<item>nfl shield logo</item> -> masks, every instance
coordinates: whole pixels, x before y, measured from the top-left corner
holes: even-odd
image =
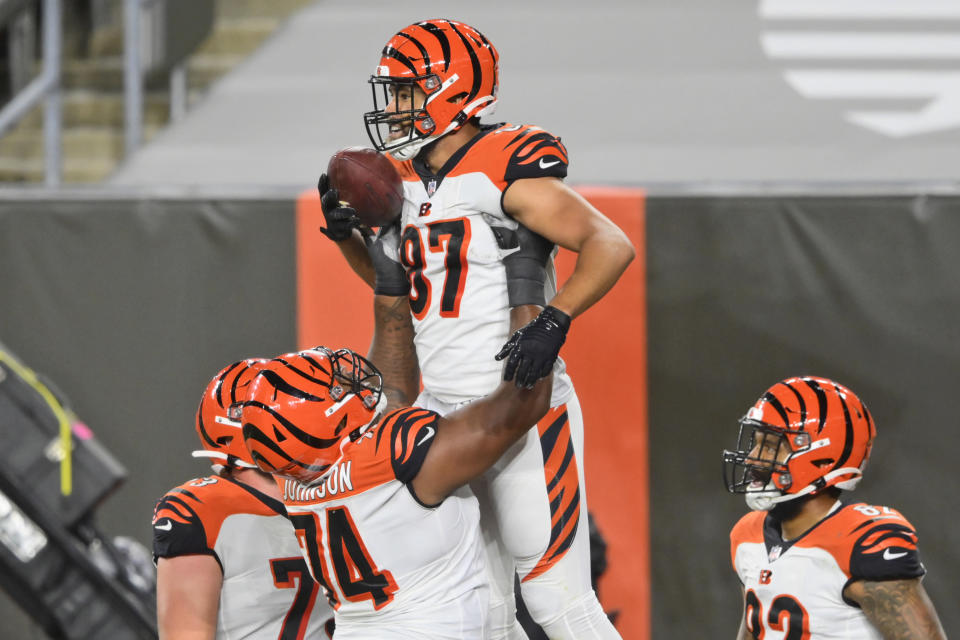
[[[435,179],[432,179],[428,182],[427,189],[428,196],[432,196],[435,192],[437,188],[437,183]]]
[[[768,561],[772,562],[779,558],[782,550],[781,546],[777,545],[770,549],[768,556]]]

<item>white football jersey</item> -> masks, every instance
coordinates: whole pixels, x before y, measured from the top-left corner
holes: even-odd
[[[764,512],[752,512],[743,517],[731,532],[731,549],[733,565],[744,587],[746,628],[750,637],[768,640],[785,640],[796,638],[815,640],[881,640],[882,636],[855,604],[844,599],[842,590],[853,580],[881,580],[914,578],[924,574],[917,546],[917,536],[912,526],[900,513],[893,509],[859,503],[840,506],[799,538],[786,542],[781,537],[779,522]]]
[[[400,257],[410,280],[410,302],[414,323],[416,348],[425,388],[441,401],[454,404],[492,393],[502,378],[503,363],[493,358],[510,337],[510,312],[502,250],[497,243],[491,226],[504,226],[515,230],[517,224],[502,209],[503,191],[516,179],[566,175],[567,153],[559,139],[535,126],[502,124],[485,128],[453,156],[439,174],[432,174],[419,159],[396,164],[403,178],[404,201],[401,219]],[[554,407],[568,400],[571,388],[562,360],[557,359],[552,403]],[[556,294],[555,275],[545,284],[547,302]]]
[[[325,627],[332,614],[319,584],[313,580],[303,558],[293,529],[280,502],[247,485],[221,477],[207,477],[190,481],[168,492],[158,503],[153,518],[154,558],[202,554],[213,556],[221,566],[223,577],[217,623],[217,640],[277,640],[283,638],[328,638]]]
[[[489,594],[484,572],[479,527],[479,508],[472,494],[450,496],[437,506],[425,505],[418,500],[409,484],[419,471],[435,435],[439,414],[424,409],[406,408],[391,413],[357,441],[346,446],[342,458],[319,485],[310,488],[291,480],[283,480],[284,501],[315,578],[327,587],[335,610],[336,636],[340,640],[352,638],[457,640],[484,637]]]

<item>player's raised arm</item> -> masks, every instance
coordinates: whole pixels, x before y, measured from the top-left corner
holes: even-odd
[[[418,498],[426,504],[437,504],[462,485],[486,471],[516,441],[545,415],[549,407],[552,379],[552,374],[529,389],[521,389],[505,381],[490,395],[477,400],[439,420],[433,442],[420,470],[411,483]]]
[[[374,295],[374,309],[375,325],[373,338],[367,358],[376,363],[382,375],[383,383],[383,393],[387,399],[387,411],[412,405],[419,392],[420,370],[413,337],[414,331],[408,297],[404,294],[398,296]]]
[[[853,582],[845,589],[845,596],[858,603],[865,616],[882,633],[884,640],[947,640],[934,606],[921,583],[920,578],[904,580],[872,581],[862,580]]]

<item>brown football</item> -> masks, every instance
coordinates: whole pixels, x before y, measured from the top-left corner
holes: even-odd
[[[401,178],[390,160],[373,149],[357,146],[339,150],[330,158],[327,169],[327,174],[331,186],[339,191],[339,200],[346,202],[355,210],[361,222],[370,227],[378,227],[390,223],[400,215],[403,201],[403,191]]]

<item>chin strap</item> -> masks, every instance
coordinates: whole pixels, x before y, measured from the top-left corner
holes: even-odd
[[[772,482],[768,482],[761,491],[745,493],[745,500],[749,508],[760,511],[768,511],[777,504],[781,503],[813,493],[820,489],[811,483],[796,493],[788,494],[783,494]],[[847,491],[854,489],[863,477],[860,469],[855,467],[845,467],[836,469],[824,475],[820,480],[824,483]],[[844,475],[852,475],[849,479],[830,485],[829,483],[836,478]]]

